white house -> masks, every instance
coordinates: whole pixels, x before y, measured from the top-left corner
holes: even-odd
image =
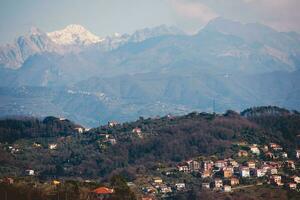
[[[215,188],[222,188],[223,187],[223,183],[222,179],[216,178],[214,182],[215,182]]]
[[[298,158],[299,160],[300,156],[300,150],[296,150],[296,158]]]
[[[142,133],[142,132],[141,128],[137,128],[137,127],[133,129],[132,132],[133,133],[138,133],[136,134],[141,133]]]
[[[194,160],[191,160],[187,161],[187,163],[190,171],[194,172],[192,171],[198,171],[200,168],[200,163]]]
[[[136,134],[138,137],[142,138],[143,137],[141,128],[134,128],[132,131],[132,133]]]
[[[35,171],[31,169],[29,169],[25,171],[27,175],[32,176],[36,175],[35,174]]]
[[[210,189],[210,183],[202,183],[202,188],[205,189]]]
[[[215,166],[219,168],[222,168],[226,166],[226,162],[223,160],[219,160],[215,162]]]
[[[256,177],[261,177],[265,176],[265,170],[261,169],[255,169],[254,173],[255,171],[255,174]]]
[[[272,175],[271,179],[272,183],[277,184],[275,185],[282,186],[283,185],[281,181],[282,179],[283,178],[279,175]]]
[[[203,169],[204,171],[209,170],[211,170],[213,167],[213,163],[214,165],[213,161],[204,161],[203,164]]]
[[[49,149],[53,150],[57,148],[57,144],[55,143],[51,144],[49,144]]]
[[[108,139],[108,141],[111,145],[115,145],[117,142],[117,140],[113,138],[109,138],[111,139]]]
[[[281,158],[288,158],[288,154],[286,152],[282,152],[281,156],[283,157]]]
[[[80,127],[76,127],[75,130],[79,133],[83,133],[84,131],[84,129]]]
[[[237,161],[233,160],[231,160],[230,163],[231,166],[238,168],[239,167],[239,163]]]
[[[254,154],[259,155],[260,154],[260,150],[259,149],[256,145],[252,145],[251,147],[250,145],[250,151]]]
[[[165,186],[161,186],[160,189],[162,193],[171,193],[172,191],[171,187]]]
[[[248,167],[241,167],[240,170],[240,175],[243,177],[250,177],[250,171]]]
[[[109,121],[108,124],[109,127],[114,127],[118,125],[119,123],[116,121]]]
[[[232,192],[232,189],[230,185],[224,185],[224,192]]]
[[[277,168],[275,167],[270,167],[269,170],[268,170],[271,175],[277,174],[278,172]]]
[[[296,169],[295,164],[293,160],[287,160],[285,163],[288,168],[295,169],[295,167]]]
[[[277,151],[281,151],[284,149],[278,144],[274,143],[270,143],[270,147],[274,150]]]
[[[297,188],[297,183],[291,182],[292,183],[288,183],[288,185],[289,189],[294,190],[298,189]]]
[[[185,188],[185,183],[176,183],[175,186],[177,190],[184,190]]]
[[[185,164],[181,164],[177,165],[178,172],[179,171],[184,172],[188,172],[189,170],[188,166]]]

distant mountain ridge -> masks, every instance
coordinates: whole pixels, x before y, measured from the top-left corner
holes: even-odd
[[[32,28],[26,35],[18,37],[15,41],[14,44],[10,44],[5,46],[0,47],[0,67],[1,65],[8,68],[14,68],[12,69],[19,68],[26,60],[26,59],[35,54],[43,52],[60,52],[58,47],[52,40],[48,38],[46,34],[36,28]]]
[[[104,123],[108,120],[128,121],[141,116],[149,116],[162,115],[169,113],[178,114],[184,114],[194,110],[201,111],[212,111],[214,100],[217,112],[222,112],[228,109],[238,110],[259,105],[272,105],[284,107],[291,109],[300,109],[300,34],[279,32],[260,24],[244,24],[220,18],[212,21],[195,35],[186,35],[175,27],[162,26],[138,31],[130,35],[115,34],[111,36],[102,38],[86,37],[78,37],[81,41],[77,43],[76,37],[70,39],[72,45],[58,45],[38,30],[33,30],[33,34],[26,37],[25,45],[15,45],[20,55],[19,67],[9,68],[0,67],[0,109],[1,115],[18,114],[41,116],[51,115],[64,116],[88,126],[93,126],[99,123]],[[26,53],[21,53],[21,47],[31,50]],[[14,57],[7,56],[10,60],[13,64]],[[85,39],[90,42],[85,45]]]
[[[20,67],[25,62],[27,58],[36,54],[51,52],[61,54],[65,54],[71,52],[78,52],[84,49],[92,46],[96,46],[100,49],[106,51],[114,49],[128,42],[140,42],[152,37],[162,36],[160,35],[185,34],[177,28],[163,25],[157,27],[138,30],[131,35],[127,34],[120,35],[116,33],[114,35],[101,38],[93,34],[82,26],[81,25],[71,24],[61,30],[46,33],[37,28],[33,27],[31,29],[28,33],[23,36],[18,37],[13,44],[10,44],[0,47],[0,66],[2,66],[15,69]]]

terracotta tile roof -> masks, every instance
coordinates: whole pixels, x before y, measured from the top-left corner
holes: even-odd
[[[93,192],[97,194],[111,194],[115,191],[114,190],[106,187],[98,187],[100,188],[96,188],[96,189],[91,192]]]

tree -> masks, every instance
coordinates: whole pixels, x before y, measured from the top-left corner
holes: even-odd
[[[114,189],[115,192],[112,197],[112,200],[136,200],[135,194],[133,193],[127,185],[126,181],[122,176],[116,175],[114,176],[113,176],[111,180],[111,184]]]

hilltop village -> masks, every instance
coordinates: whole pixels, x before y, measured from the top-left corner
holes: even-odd
[[[122,123],[112,121],[105,125],[96,128],[88,129],[63,118],[47,117],[43,121],[33,118],[0,120],[1,133],[0,142],[0,195],[9,199],[59,199],[103,199],[117,199],[126,193],[132,199],[148,200],[153,199],[200,199],[206,196],[210,199],[244,199],[250,195],[251,199],[296,199],[300,197],[300,131],[300,117],[299,113],[271,107],[263,107],[256,110],[250,109],[241,114],[230,111],[221,115],[205,113],[192,113],[182,116],[173,116],[169,115],[159,118],[141,118],[134,122]],[[24,197],[24,190],[29,195]]]
[[[290,190],[300,192],[300,176],[299,172],[300,162],[300,150],[295,150],[294,154],[288,155],[281,146],[275,143],[265,144],[267,145],[248,144],[245,142],[240,142],[233,145],[237,151],[232,157],[220,160],[213,156],[209,157],[200,156],[177,164],[176,167],[162,167],[157,169],[156,176],[146,178],[145,182],[139,182],[139,185],[143,185],[140,189],[150,198],[161,197],[166,198],[171,196],[175,193],[180,193],[191,189],[191,184],[200,184],[201,190],[209,190],[219,192],[232,193],[241,189],[249,188],[255,186],[260,186],[269,185],[277,187],[281,187]]]
[[[218,159],[217,156],[199,156],[170,166],[170,164],[157,163],[158,168],[148,171],[148,174],[138,174],[136,179],[132,182],[127,182],[127,186],[130,188],[143,200],[171,198],[179,194],[186,193],[196,186],[201,190],[208,190],[215,192],[233,193],[240,190],[255,187],[263,187],[267,185],[274,187],[278,187],[296,192],[300,192],[300,150],[295,150],[288,154],[279,144],[271,143],[263,145],[251,144],[244,142],[240,142],[232,143],[232,148],[236,151],[231,157],[223,159]],[[90,199],[97,199],[108,198],[114,193],[114,189],[109,187],[101,187],[91,190],[87,193]],[[102,133],[99,145],[100,149],[104,150],[110,146],[117,144],[117,140],[111,135]],[[142,139],[144,136],[142,129],[137,127],[132,129],[131,133],[136,137]],[[8,151],[13,154],[17,154],[21,149],[12,146],[8,146]],[[24,172],[26,176],[35,176],[37,175],[34,169],[28,169]],[[58,147],[58,143],[48,143],[48,150],[55,151]],[[0,180],[4,183],[13,184],[15,179],[7,177]],[[74,129],[81,135],[90,130],[79,127]],[[60,185],[63,180],[54,179],[48,184],[55,185]],[[119,124],[116,122],[109,122],[108,127],[114,127]],[[32,146],[36,148],[41,148],[41,144],[35,142]],[[85,180],[86,183],[92,183],[92,180]]]

